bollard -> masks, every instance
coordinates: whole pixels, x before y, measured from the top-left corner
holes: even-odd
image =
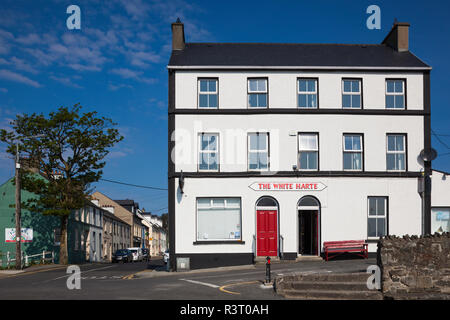
[[[266,283],[270,283],[271,281],[270,263],[270,257],[267,256],[266,259],[266,277],[265,281]]]

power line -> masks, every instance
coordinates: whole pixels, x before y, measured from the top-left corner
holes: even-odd
[[[433,130],[432,128],[431,131],[432,135],[434,135],[437,140],[444,146],[448,149],[450,149],[450,147],[444,142],[440,139],[438,135],[437,136]]]
[[[167,207],[163,207],[165,208],[161,208],[156,210],[150,210],[150,212],[153,212],[151,213],[161,211],[169,208]]]
[[[155,190],[167,191],[168,190],[167,188],[163,188],[148,186],[137,185],[123,182],[106,179],[101,178],[100,180],[123,185],[131,186],[141,188],[143,188]]]

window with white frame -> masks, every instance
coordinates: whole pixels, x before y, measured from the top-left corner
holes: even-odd
[[[268,144],[269,142],[269,133],[248,133],[248,170],[268,170],[269,148]]]
[[[387,197],[368,197],[368,238],[376,238],[381,237],[386,235],[387,231]]]
[[[406,136],[402,134],[401,135],[395,134],[387,134],[387,153],[386,157],[387,157],[386,163],[388,171],[402,171],[406,170],[405,164],[406,152],[406,148],[405,144]]]
[[[298,136],[298,144],[299,148],[298,153],[298,159],[299,163],[298,168],[301,170],[318,170],[318,156],[319,152],[318,145],[318,133],[300,133]]]
[[[241,202],[240,198],[197,198],[197,240],[200,241],[217,240],[241,240]]]
[[[298,79],[298,108],[318,108],[317,97],[317,79]]]
[[[248,107],[268,107],[268,96],[267,83],[267,79],[260,78],[262,79],[248,79]]]
[[[218,134],[210,133],[200,133],[199,136],[199,152],[198,171],[218,171],[219,167],[218,146],[218,141],[219,137]]]
[[[218,79],[198,79],[198,108],[218,108]]]
[[[404,109],[405,107],[405,81],[403,80],[386,80],[386,108],[389,109]]]
[[[362,103],[361,96],[361,80],[357,79],[342,79],[342,108],[361,108]]]
[[[362,135],[358,134],[344,134],[343,139],[343,166],[344,170],[351,170],[360,171],[362,170],[363,152],[363,148]]]

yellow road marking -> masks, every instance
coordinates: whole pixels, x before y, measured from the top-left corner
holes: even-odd
[[[134,278],[134,276],[138,273],[132,273],[134,274],[127,275],[122,277],[122,279],[130,280]]]
[[[239,292],[235,292],[229,291],[225,289],[224,288],[228,287],[241,285],[248,284],[258,283],[261,281],[248,281],[250,282],[246,282],[234,283],[222,286],[219,289],[220,291],[231,294],[240,294]]]

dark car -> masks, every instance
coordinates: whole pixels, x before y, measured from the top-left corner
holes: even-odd
[[[150,260],[150,253],[148,248],[142,248],[143,260],[148,261]]]
[[[131,251],[127,249],[120,249],[116,251],[112,257],[112,262],[118,262],[122,261],[123,263],[128,262],[133,262],[133,257]]]

